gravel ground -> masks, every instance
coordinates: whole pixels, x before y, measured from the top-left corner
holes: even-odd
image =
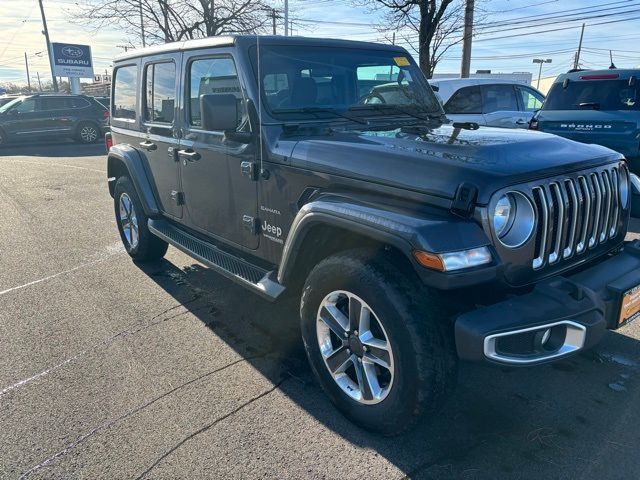
[[[181,478],[508,479],[550,478],[621,479],[640,478],[640,343],[640,321],[608,335],[595,350],[550,366],[518,370],[466,364],[461,366],[459,386],[442,412],[410,434],[391,439],[377,437],[356,428],[337,413],[314,382],[301,350],[295,299],[272,305],[217,275],[171,247],[165,260],[141,268],[132,263],[121,247],[106,184],[104,147],[62,144],[14,146],[0,151],[0,478]]]

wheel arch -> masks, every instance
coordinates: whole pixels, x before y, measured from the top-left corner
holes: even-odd
[[[120,176],[129,176],[139,197],[143,208],[146,215],[150,217],[159,215],[160,211],[152,185],[142,163],[139,153],[134,149],[127,145],[117,145],[112,147],[109,151],[107,162],[107,175],[110,195],[113,197],[114,193],[115,183]]]

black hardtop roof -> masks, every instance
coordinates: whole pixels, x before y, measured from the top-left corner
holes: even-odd
[[[217,36],[151,46],[145,48],[132,50],[114,57],[114,62],[120,62],[131,59],[165,53],[199,49],[229,46],[236,46],[242,48],[248,48],[256,44],[258,35],[235,35],[233,36]],[[371,49],[406,52],[404,48],[394,45],[357,41],[337,39],[294,36],[266,36],[260,35],[260,45],[327,46],[354,49]]]
[[[555,83],[562,83],[565,79],[569,79],[571,81],[587,81],[581,79],[581,77],[599,75],[605,76],[612,75],[618,75],[618,79],[623,80],[627,80],[632,76],[640,77],[640,69],[629,69],[615,68],[613,69],[585,70],[578,70],[565,73],[558,76],[554,82]]]

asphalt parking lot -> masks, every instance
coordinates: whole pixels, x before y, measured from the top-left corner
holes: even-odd
[[[640,321],[608,335],[596,349],[558,364],[530,369],[503,369],[480,365],[461,365],[458,388],[443,411],[412,433],[396,438],[380,438],[358,429],[339,415],[314,382],[303,355],[297,327],[297,305],[294,300],[272,305],[217,275],[171,247],[165,260],[142,268],[132,263],[120,244],[106,183],[104,146],[61,143],[9,147],[0,152],[0,478],[171,478],[518,479],[540,478],[631,479],[640,477]]]

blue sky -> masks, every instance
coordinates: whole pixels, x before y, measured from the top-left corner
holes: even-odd
[[[566,10],[592,8],[574,13],[586,16],[618,14],[614,16],[587,19],[581,65],[586,68],[606,68],[609,64],[608,48],[614,50],[614,61],[618,67],[634,67],[640,65],[640,34],[635,27],[640,20],[640,0],[476,0],[476,4],[487,12],[485,22],[524,22],[506,27],[486,26],[475,39],[472,52],[472,71],[479,69],[490,69],[495,72],[530,71],[537,77],[537,67],[531,63],[534,57],[552,58],[553,63],[544,67],[543,76],[557,75],[570,67],[580,34],[581,19],[568,22],[560,16],[554,24],[509,30],[515,27],[527,27],[534,15],[560,15]],[[0,0],[3,14],[0,20],[0,82],[27,82],[24,67],[24,51],[28,55],[32,78],[38,71],[43,79],[50,78],[46,55],[42,54],[44,43],[37,0]],[[312,36],[388,42],[393,31],[382,28],[383,16],[381,12],[355,6],[352,0],[289,0],[294,26],[294,34]],[[71,23],[70,18],[75,7],[74,0],[44,0],[52,41],[86,43],[92,46],[96,73],[103,73],[110,65],[110,59],[123,50],[118,46],[127,43],[140,44],[137,38],[126,39],[122,33],[108,28],[97,31]],[[454,73],[460,71],[460,48],[453,47],[436,69],[436,73]],[[563,29],[532,35],[524,35],[530,32],[550,29]],[[398,40],[405,42],[404,35],[399,31]],[[617,23],[595,25],[609,20]]]

